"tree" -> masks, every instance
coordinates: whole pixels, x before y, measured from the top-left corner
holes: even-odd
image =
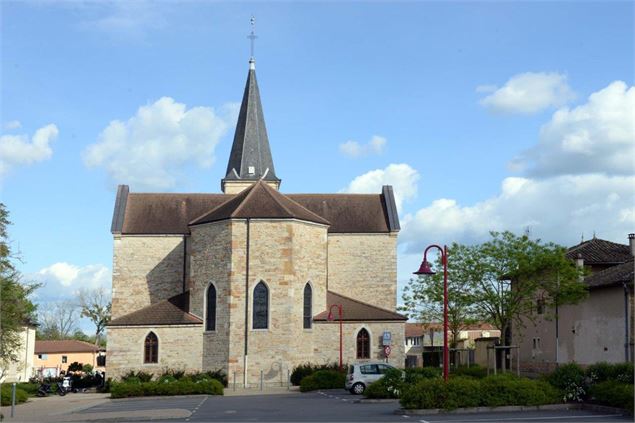
[[[39,339],[55,340],[71,338],[78,330],[77,324],[78,322],[78,309],[74,301],[66,300],[47,304],[46,308],[40,312],[38,317],[39,329],[37,334]]]
[[[10,223],[8,213],[4,204],[0,203],[0,366],[4,371],[10,363],[19,361],[18,351],[22,343],[20,335],[26,325],[34,323],[36,307],[28,297],[40,286],[36,284],[24,283],[21,279],[21,275],[15,268],[12,262],[13,257],[9,243],[7,227]]]
[[[92,289],[82,289],[79,293],[79,304],[81,311],[81,316],[90,319],[95,326],[95,345],[99,345],[100,337],[104,331],[107,324],[110,320],[111,316],[111,302],[106,292],[103,287]]]
[[[538,297],[546,309],[557,304],[577,303],[587,295],[587,289],[581,279],[581,271],[565,256],[566,248],[552,243],[543,243],[540,239],[532,240],[527,233],[521,236],[506,232],[491,232],[491,240],[475,247],[473,254],[474,265],[469,271],[472,275],[471,289],[475,305],[480,314],[484,315],[496,327],[501,331],[501,340],[503,345],[510,345],[512,326],[523,327],[525,318],[533,321]]]
[[[473,278],[476,277],[474,254],[475,247],[461,245],[454,242],[448,249],[448,318],[451,346],[455,347],[461,330],[481,319],[479,311],[475,304],[471,287],[475,284]],[[440,254],[436,260],[435,269],[436,273],[432,276],[421,275],[415,279],[411,279],[405,289],[402,297],[404,304],[400,309],[413,319],[424,322],[443,322],[443,269]]]

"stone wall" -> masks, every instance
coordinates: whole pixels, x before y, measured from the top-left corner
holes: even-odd
[[[199,371],[203,370],[202,361],[202,325],[182,325],[180,326],[141,327],[109,327],[107,335],[108,343],[106,365],[106,377],[111,377],[115,380],[131,370],[160,374],[167,368],[182,370],[189,372]],[[144,363],[144,346],[145,338],[151,330],[157,335],[159,344],[158,351],[158,363]]]
[[[392,350],[388,360],[389,364],[402,369],[405,364],[404,329],[406,325],[402,322],[344,322],[343,327],[343,363],[349,363],[365,361],[357,359],[357,334],[363,327],[370,333],[370,361],[383,361],[385,357],[381,339],[384,331],[392,332]],[[339,322],[321,322],[315,324],[314,353],[313,363],[328,363],[339,362]]]
[[[328,290],[386,309],[395,311],[397,300],[397,233],[390,234],[329,234],[328,245],[328,267],[329,271]]]
[[[237,194],[253,185],[257,181],[225,181],[222,187],[223,193],[228,194]],[[279,183],[270,181],[263,181],[268,185],[273,188],[277,190],[279,189]]]
[[[183,236],[117,236],[114,240],[112,295],[112,319],[116,318],[181,293],[183,286]]]

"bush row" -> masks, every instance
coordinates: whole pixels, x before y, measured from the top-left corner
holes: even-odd
[[[111,397],[116,398],[151,396],[178,395],[189,395],[198,394],[219,395],[223,395],[223,385],[217,379],[204,379],[195,382],[190,380],[180,380],[169,383],[165,382],[113,382],[110,387]]]
[[[311,375],[316,372],[320,370],[333,370],[338,371],[339,367],[337,363],[323,364],[318,364],[306,363],[298,366],[294,368],[290,376],[291,383],[295,386],[299,386],[304,378]]]
[[[300,383],[300,391],[303,392],[311,391],[321,389],[329,389],[344,388],[345,382],[346,374],[337,370],[319,370],[303,378]]]
[[[482,379],[477,379],[473,377],[455,377],[446,382],[439,378],[423,379],[411,386],[406,386],[400,394],[402,407],[412,409],[440,408],[445,409],[453,409],[463,407],[476,407],[481,406],[492,407],[506,405],[539,405],[559,402],[561,394],[558,390],[544,381],[539,381],[521,378],[509,374],[488,376]]]
[[[589,401],[597,403],[629,410],[632,414],[634,411],[634,400],[635,392],[634,385],[616,381],[608,380],[592,386],[590,389]]]
[[[0,389],[0,405],[5,406],[10,406],[12,402],[12,384],[8,383],[2,385]],[[29,394],[25,390],[21,389],[16,385],[16,404],[22,403],[27,401]]]
[[[219,381],[224,387],[227,387],[228,380],[226,374],[221,370],[187,373],[182,370],[165,369],[161,374],[156,377],[156,381],[163,382],[186,381],[195,382],[212,379]],[[156,376],[152,373],[141,371],[130,371],[121,377],[121,382],[128,383],[145,383],[153,381]]]
[[[634,368],[633,363],[623,363],[617,364],[599,363],[589,366],[586,370],[574,363],[570,363],[560,367],[545,378],[554,386],[562,390],[564,401],[574,401],[581,402],[589,398],[589,394],[594,385],[609,381],[619,384],[633,384],[633,380]]]

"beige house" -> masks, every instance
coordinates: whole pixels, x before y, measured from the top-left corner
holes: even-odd
[[[36,328],[33,326],[24,326],[20,334],[20,347],[16,354],[17,358],[17,361],[8,363],[9,364],[0,368],[0,382],[3,383],[28,381],[33,376],[33,363],[36,333]]]
[[[34,369],[34,373],[42,377],[58,376],[63,372],[67,372],[70,364],[76,362],[83,364],[89,364],[97,371],[105,371],[105,355],[103,350],[93,344],[87,342],[76,340],[37,340],[35,344],[33,363]]]
[[[575,260],[578,266],[584,266],[588,274],[584,280],[590,292],[586,299],[575,305],[565,305],[558,308],[556,320],[555,310],[545,310],[537,298],[536,317],[535,324],[527,320],[524,328],[516,328],[514,334],[514,342],[520,346],[521,369],[527,372],[544,372],[552,370],[559,363],[575,362],[582,365],[587,365],[599,362],[619,363],[633,360],[633,316],[635,311],[633,295],[635,240],[635,234],[629,234],[629,246],[595,238],[581,243],[569,249],[567,255],[571,260]]]
[[[340,347],[339,311],[342,310],[342,349],[344,362],[385,358],[384,342],[392,343],[388,361],[401,367],[404,362],[404,322],[406,318],[396,312],[397,237],[399,225],[392,187],[386,186],[377,194],[284,194],[278,191],[281,181],[276,174],[267,136],[253,59],[250,66],[225,178],[221,181],[222,193],[180,194],[132,193],[127,186],[119,186],[111,229],[114,239],[112,320],[108,328],[108,375],[115,377],[133,369],[156,372],[169,368],[191,371],[222,369],[245,386],[260,384],[261,374],[265,384],[285,383],[289,370],[301,363],[338,362]]]

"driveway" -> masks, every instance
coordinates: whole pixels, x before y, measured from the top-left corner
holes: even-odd
[[[147,421],[170,417],[169,421],[194,422],[212,421],[231,422],[404,422],[410,421],[420,423],[447,422],[533,422],[587,422],[592,423],[633,421],[631,418],[609,413],[597,413],[581,410],[511,412],[501,413],[473,414],[444,414],[425,416],[407,416],[394,413],[399,406],[397,402],[367,403],[357,403],[360,397],[351,395],[346,390],[329,390],[327,391],[301,394],[297,393],[285,393],[273,395],[171,397],[113,400],[74,413],[72,420],[79,420],[83,417],[92,420],[101,416],[106,420],[119,419],[127,413],[136,420],[140,420],[144,412],[152,412]]]

